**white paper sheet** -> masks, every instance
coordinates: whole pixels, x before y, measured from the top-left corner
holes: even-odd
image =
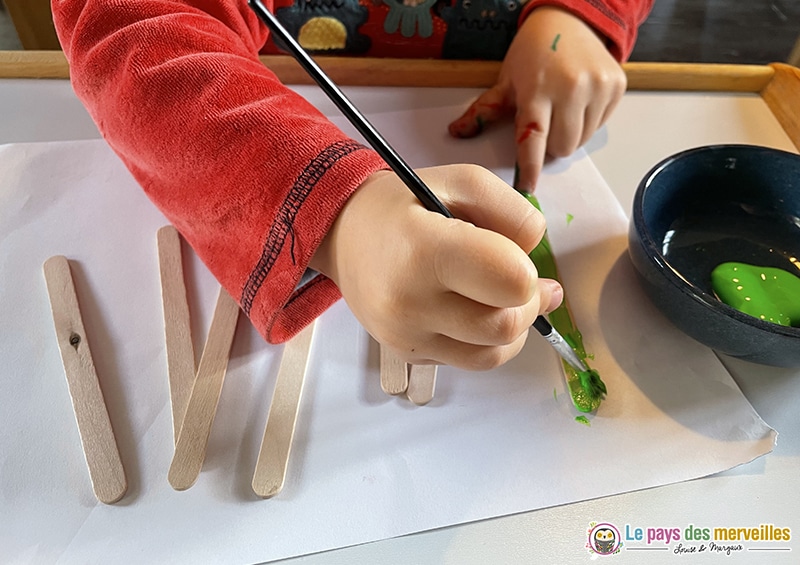
[[[537,193],[549,219],[549,232],[577,321],[610,393],[589,426],[576,423],[555,354],[534,332],[518,358],[491,373],[471,373],[441,367],[434,401],[422,408],[382,393],[378,380],[378,349],[341,301],[319,319],[286,485],[278,497],[265,501],[253,496],[250,485],[282,347],[265,345],[242,317],[203,469],[196,485],[184,492],[173,492],[166,479],[173,449],[155,238],[164,221],[104,143],[84,142],[0,146],[0,362],[4,368],[0,384],[0,542],[4,560],[21,563],[250,563],[332,549],[440,527],[682,481],[722,471],[770,452],[777,434],[760,419],[712,352],[676,331],[642,295],[625,254],[627,219],[585,153],[549,165]],[[90,342],[129,481],[128,495],[116,506],[101,505],[93,498],[56,343],[40,265],[55,253],[70,257]],[[441,133],[451,114],[437,111],[375,115],[373,121],[414,167],[451,162],[480,162],[510,181],[514,156],[508,131],[469,141],[451,140]],[[186,252],[197,349],[201,349],[218,286],[191,252]]]

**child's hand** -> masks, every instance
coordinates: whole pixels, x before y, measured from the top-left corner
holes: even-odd
[[[540,278],[527,255],[540,240],[546,227],[543,216],[509,185],[485,169],[471,165],[453,165],[420,170],[418,174],[459,219],[454,220],[426,210],[395,174],[385,171],[373,174],[350,198],[315,255],[312,266],[335,281],[352,311],[373,337],[397,351],[402,358],[415,363],[440,363],[475,370],[489,369],[505,363],[521,350],[535,316],[558,307],[564,294],[557,282]]]
[[[567,156],[584,144],[609,116],[626,89],[626,77],[620,65],[612,56],[597,33],[579,18],[559,8],[544,6],[535,9],[520,27],[504,59],[497,84],[481,95],[465,114],[450,125],[450,134],[459,137],[469,137],[479,134],[484,126],[503,117],[514,115],[517,162],[520,168],[519,187],[532,193],[542,167],[546,153],[552,156]]]

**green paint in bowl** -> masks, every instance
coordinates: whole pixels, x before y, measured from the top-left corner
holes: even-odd
[[[800,278],[791,273],[779,268],[751,265],[738,262],[726,262],[717,266],[711,273],[712,285],[715,293],[722,302],[744,313],[762,320],[786,326],[800,327]]]

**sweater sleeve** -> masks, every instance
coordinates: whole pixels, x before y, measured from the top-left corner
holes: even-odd
[[[243,0],[52,0],[54,22],[70,66],[72,85],[107,141],[159,209],[179,231],[226,290],[235,298],[257,329],[271,343],[288,340],[341,296],[332,280],[320,275],[297,287],[313,255],[348,197],[372,172],[387,167],[373,151],[348,138],[311,105],[283,85],[257,58],[268,34]]]
[[[530,0],[526,4],[520,17],[520,23],[533,10],[538,7],[547,5],[561,8],[572,13],[580,18],[607,39],[609,51],[620,62],[627,60],[633,50],[635,43],[639,26],[643,23],[652,8],[654,0]]]

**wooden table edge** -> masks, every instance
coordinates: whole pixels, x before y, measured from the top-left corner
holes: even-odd
[[[487,88],[495,83],[501,64],[496,61],[373,58],[320,56],[315,59],[337,84],[355,86],[463,87]],[[771,79],[775,72],[772,65],[627,62],[623,66],[627,74],[629,90],[699,90],[745,92],[759,92]],[[17,50],[13,51],[0,51],[0,78],[69,78],[69,66],[62,51]],[[292,57],[280,55],[260,56],[261,61],[274,72],[285,84],[313,84],[307,74]]]
[[[800,94],[800,69],[786,64],[754,65],[686,63],[629,62],[623,65],[628,79],[628,90],[759,93],[796,146],[800,151],[800,116],[790,105]],[[495,61],[473,61],[418,59],[393,59],[319,56],[315,59],[337,84],[348,86],[382,86],[486,88],[495,83],[501,64]],[[0,51],[0,78],[40,78],[69,79],[69,66],[62,51],[21,51]],[[312,84],[311,79],[291,56],[273,55],[259,58],[287,85]]]

